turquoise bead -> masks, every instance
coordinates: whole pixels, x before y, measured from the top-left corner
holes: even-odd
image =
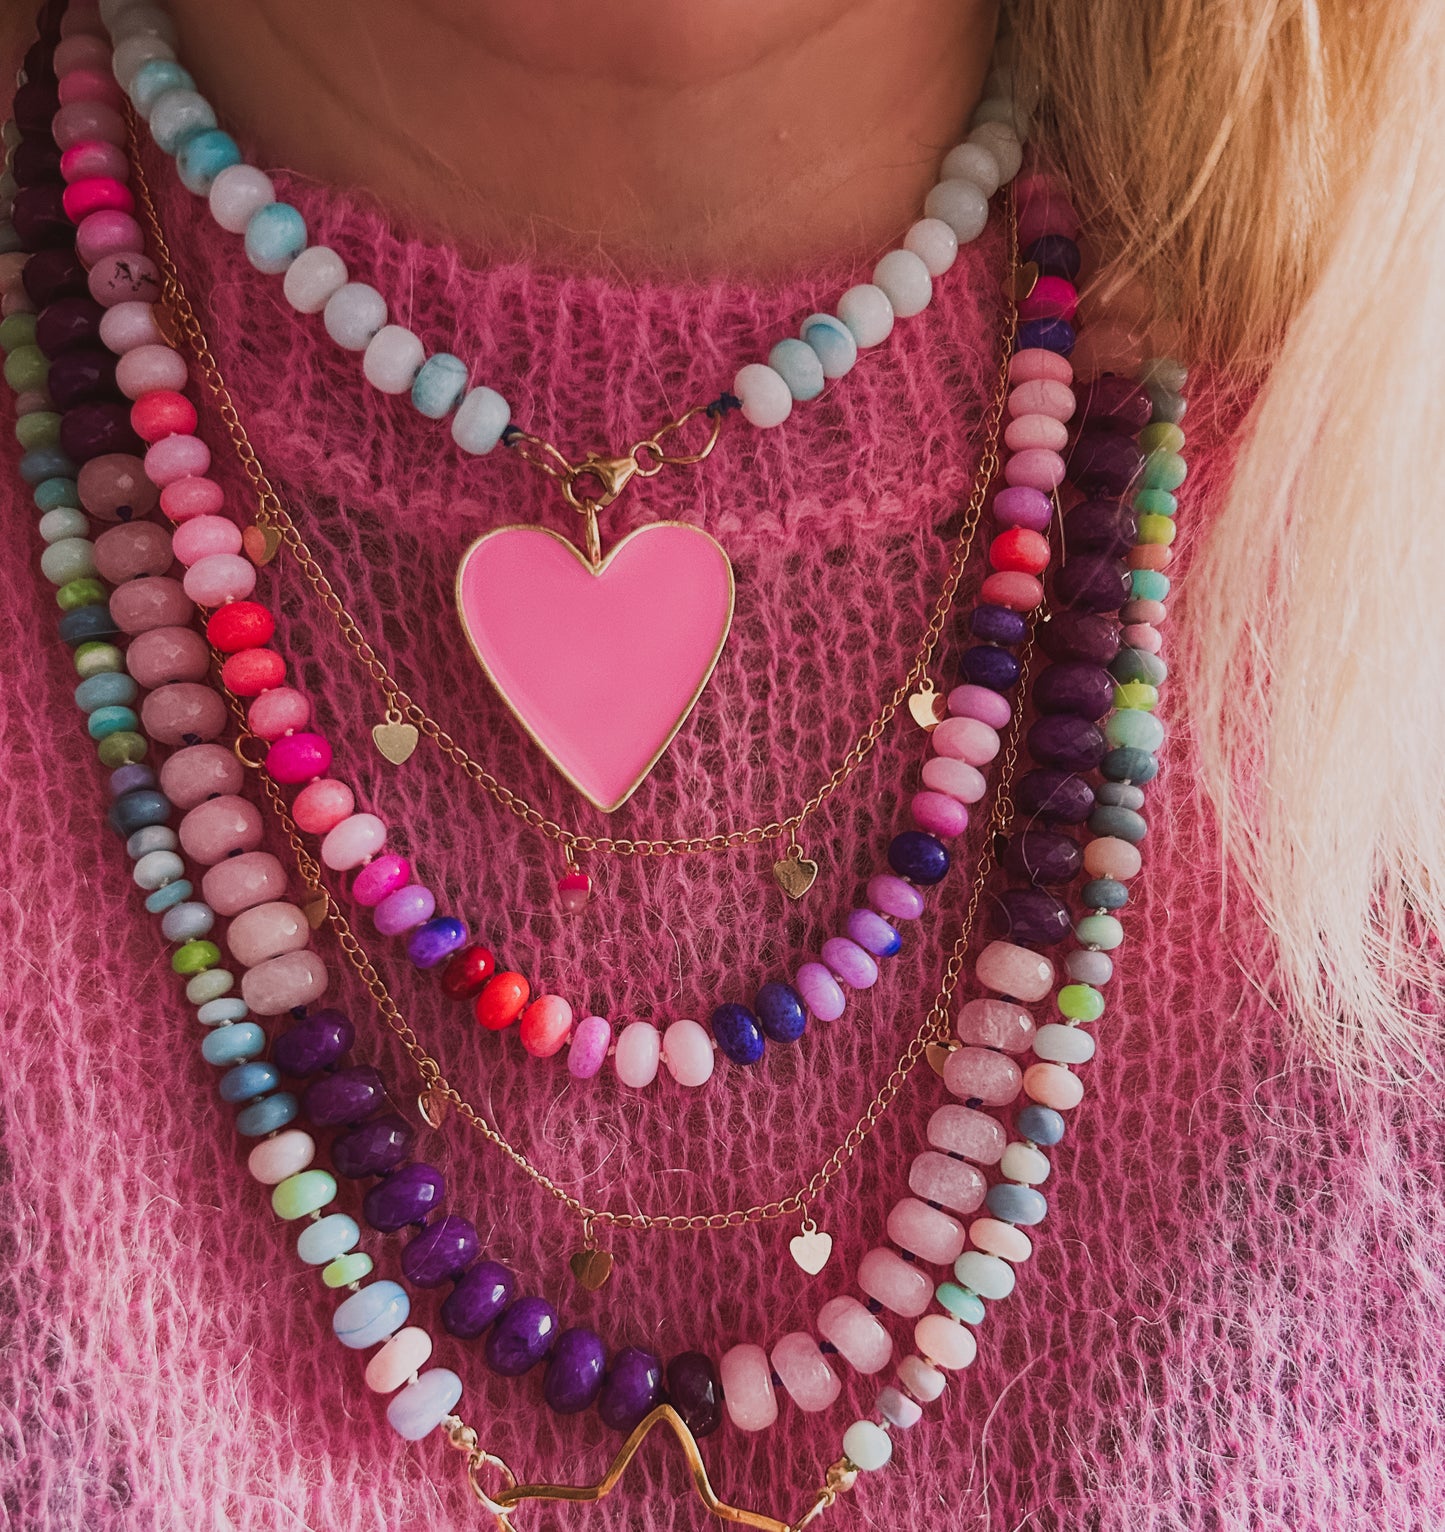
[[[33,502],[40,511],[48,511],[62,507],[79,509],[78,484],[71,477],[50,477],[42,480],[34,487]]]
[[[132,103],[143,117],[147,117],[156,100],[167,91],[178,89],[194,90],[195,80],[186,70],[173,60],[154,59],[143,63],[133,76],[129,92]]]
[[[1087,947],[1093,947],[1106,952],[1117,949],[1123,942],[1123,928],[1116,918],[1107,914],[1091,914],[1080,919],[1075,926],[1075,936],[1080,944]]]
[[[1172,492],[1183,484],[1187,475],[1187,466],[1184,459],[1176,452],[1161,449],[1150,453],[1146,458],[1139,483],[1143,489],[1160,489]]]
[[[462,1395],[462,1383],[457,1374],[449,1369],[435,1368],[423,1373],[394,1396],[387,1406],[387,1420],[394,1430],[406,1441],[416,1441],[425,1437],[453,1412]]]
[[[214,128],[196,134],[182,145],[176,156],[178,176],[187,190],[198,196],[208,195],[215,180],[221,171],[241,162],[242,157],[238,146],[230,135],[219,129]]]
[[[199,1007],[197,1013],[197,1021],[202,1025],[209,1027],[224,1027],[228,1024],[245,1020],[249,1013],[249,1008],[242,997],[228,995],[204,1002]]]
[[[436,353],[424,362],[412,386],[411,401],[418,412],[431,419],[442,419],[456,407],[466,389],[468,376],[466,365],[457,357],[448,353]]]
[[[951,1282],[939,1284],[935,1295],[939,1305],[956,1318],[971,1325],[978,1325],[984,1320],[986,1312],[985,1305],[977,1295]]]
[[[266,1037],[262,1027],[252,1022],[242,1022],[229,1025],[221,1025],[206,1035],[201,1044],[202,1057],[207,1064],[218,1067],[256,1059],[265,1049]]]
[[[263,1061],[254,1061],[237,1065],[226,1072],[218,1081],[218,1091],[222,1100],[233,1104],[251,1101],[274,1090],[279,1083],[279,1073],[274,1065]]]
[[[245,253],[253,266],[264,273],[277,274],[284,272],[307,245],[307,230],[303,216],[293,207],[281,201],[260,206],[248,222],[244,235]]]
[[[387,1339],[407,1321],[410,1305],[406,1291],[396,1282],[384,1279],[372,1283],[353,1294],[339,1305],[333,1316],[333,1331],[343,1345],[356,1350],[366,1349]]]
[[[1163,601],[1167,598],[1171,583],[1168,577],[1157,571],[1144,569],[1130,571],[1131,596],[1136,599]]]
[[[90,713],[87,722],[87,729],[91,739],[100,740],[121,731],[136,731],[139,726],[138,716],[131,708],[120,706],[100,706]]]
[[[768,365],[782,376],[795,400],[802,402],[816,398],[823,391],[826,381],[821,360],[817,351],[801,339],[787,338],[775,344],[768,356]]]
[[[236,1129],[241,1136],[261,1138],[286,1126],[298,1116],[299,1102],[293,1094],[286,1092],[277,1092],[250,1104],[237,1114]]]
[[[123,673],[103,673],[84,680],[75,688],[74,699],[76,704],[83,712],[90,713],[107,706],[124,706],[133,702],[138,694],[138,687],[131,677]]]
[[[169,909],[190,899],[194,891],[193,886],[189,880],[180,879],[153,891],[145,900],[145,909],[152,914],[162,914]]]
[[[1134,748],[1150,752],[1157,751],[1164,741],[1165,731],[1163,723],[1154,714],[1132,709],[1120,709],[1111,714],[1104,723],[1105,737],[1112,746]]]
[[[813,349],[818,356],[826,379],[835,379],[846,374],[856,362],[858,353],[857,342],[845,324],[834,315],[818,313],[806,318],[799,330],[801,339]]]
[[[20,460],[19,468],[20,476],[27,484],[34,485],[53,478],[73,478],[77,467],[68,456],[58,448],[37,448],[25,453]]]
[[[339,1256],[355,1248],[360,1238],[360,1230],[355,1220],[345,1213],[332,1213],[311,1224],[300,1233],[297,1240],[297,1255],[305,1264],[316,1266],[324,1266]]]

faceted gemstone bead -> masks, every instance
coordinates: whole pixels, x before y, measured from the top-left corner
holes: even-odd
[[[955,1028],[957,1037],[965,1044],[997,1049],[1010,1053],[1020,1053],[1028,1048],[1035,1033],[1035,1024],[1029,1012],[1014,1002],[979,997],[968,1002],[960,1009]]]
[[[988,1105],[1004,1105],[1014,1100],[1020,1088],[1022,1076],[1018,1064],[1008,1057],[993,1050],[970,1047],[964,1047],[949,1053],[943,1075],[946,1088],[960,1100]]]
[[[479,994],[495,970],[495,957],[488,948],[480,944],[473,944],[454,954],[449,960],[441,975],[440,984],[443,991],[449,998],[457,1000],[469,999]]]
[[[1087,771],[1098,765],[1105,754],[1105,740],[1102,732],[1094,723],[1070,714],[1054,714],[1037,718],[1027,731],[1026,742],[1029,752],[1041,765],[1061,767],[1071,771]]]
[[[440,1307],[442,1323],[449,1333],[461,1339],[474,1339],[483,1333],[512,1302],[516,1287],[516,1278],[508,1269],[494,1261],[482,1260],[463,1275]]]
[[[712,1434],[721,1424],[723,1417],[723,1396],[721,1383],[717,1370],[709,1358],[701,1352],[693,1351],[677,1355],[668,1362],[665,1373],[666,1397],[696,1439]]]
[[[1037,885],[1056,885],[1070,882],[1077,874],[1084,859],[1077,842],[1071,837],[1051,831],[1026,830],[1011,837],[1001,862],[1006,871]]]
[[[740,1065],[754,1065],[762,1059],[765,1047],[765,1039],[757,1017],[744,1006],[734,1003],[726,1003],[716,1008],[712,1014],[710,1026],[719,1048],[730,1060]]]
[[[1153,409],[1143,387],[1134,378],[1106,372],[1082,383],[1077,388],[1080,401],[1080,419],[1084,425],[1135,436],[1149,423]]]
[[[1040,713],[1074,715],[1090,720],[1096,720],[1105,716],[1114,705],[1114,680],[1107,669],[1087,662],[1067,661],[1046,666],[1039,672],[1034,685],[1033,702]]]
[[[1052,986],[1054,967],[1047,958],[1010,943],[995,940],[984,948],[976,960],[975,973],[980,983],[999,994],[1006,995],[1025,1002],[1040,1000],[1047,996]]]
[[[1119,431],[1086,426],[1076,440],[1067,460],[1069,479],[1086,494],[1123,496],[1141,477],[1146,457],[1132,437]]]
[[[1040,768],[1029,772],[1019,779],[1016,790],[1016,803],[1021,813],[1044,822],[1070,824],[1081,823],[1089,816],[1095,801],[1094,791],[1087,779],[1073,771],[1059,768]]]
[[[868,1375],[878,1372],[892,1359],[893,1345],[889,1332],[866,1307],[851,1295],[840,1295],[824,1304],[817,1317],[817,1330],[857,1372]]]
[[[467,1219],[447,1213],[420,1231],[404,1246],[401,1256],[401,1267],[409,1282],[418,1287],[434,1287],[460,1276],[479,1253],[480,1243],[476,1229]]]
[[[961,1157],[980,1165],[995,1165],[1001,1156],[1006,1142],[1003,1127],[993,1116],[962,1105],[946,1105],[937,1109],[930,1118],[927,1128],[928,1142],[941,1152]]]
[[[796,1405],[806,1413],[815,1413],[828,1408],[837,1398],[843,1386],[813,1337],[805,1332],[795,1331],[781,1337],[770,1352],[773,1370]]]
[[[1120,624],[1115,618],[1088,612],[1057,611],[1039,629],[1039,641],[1046,654],[1058,662],[1077,661],[1106,666],[1120,650]]]
[[[603,1423],[613,1430],[623,1433],[629,1432],[662,1401],[663,1368],[659,1357],[640,1348],[627,1347],[615,1353],[598,1400],[598,1414]]]
[[[1063,940],[1070,930],[1070,914],[1067,906],[1053,894],[1042,888],[1017,888],[1002,891],[993,896],[991,907],[994,927],[1001,937],[1031,946],[1045,947]]]
[[[360,1179],[387,1174],[402,1162],[410,1151],[415,1137],[414,1130],[399,1115],[387,1114],[362,1124],[336,1139],[332,1146],[332,1162],[338,1173],[349,1179]]]
[[[520,1376],[548,1357],[559,1333],[557,1312],[545,1299],[535,1296],[524,1296],[513,1301],[502,1313],[488,1333],[483,1355],[491,1370],[503,1376]]]
[[[982,1174],[972,1166],[935,1150],[924,1150],[911,1163],[908,1184],[915,1196],[926,1202],[936,1203],[958,1213],[970,1213],[982,1204],[986,1188]]]
[[[802,997],[789,985],[771,980],[760,988],[754,1000],[754,1013],[764,1034],[771,1042],[785,1043],[797,1041],[806,1029],[806,1009]]]
[[[766,1352],[757,1344],[745,1343],[731,1348],[720,1360],[719,1373],[722,1382],[724,1405],[733,1424],[740,1430],[754,1432],[769,1428],[777,1419],[778,1409],[770,1364]]]
[[[395,1232],[411,1224],[421,1224],[442,1202],[445,1185],[442,1173],[434,1167],[421,1162],[413,1162],[397,1169],[367,1192],[363,1200],[363,1213],[369,1225],[381,1232]]]
[[[344,1057],[354,1043],[355,1029],[350,1020],[340,1011],[328,1009],[313,1013],[295,1024],[276,1038],[273,1048],[273,1059],[283,1074],[297,1078],[303,1078],[334,1066]]]
[[[597,1398],[603,1385],[606,1363],[606,1348],[599,1336],[587,1327],[576,1327],[564,1331],[558,1336],[547,1365],[543,1381],[543,1396],[549,1407],[558,1414],[574,1414],[589,1408]]]
[[[378,1072],[370,1066],[357,1066],[320,1076],[308,1086],[303,1097],[303,1108],[312,1124],[317,1127],[330,1127],[355,1123],[370,1116],[384,1105],[386,1100],[385,1086]]]
[[[1095,614],[1119,611],[1128,599],[1128,584],[1124,569],[1118,560],[1100,555],[1088,554],[1066,558],[1055,569],[1053,580],[1056,597],[1062,605]]]
[[[930,886],[939,883],[949,870],[951,858],[947,849],[937,838],[918,831],[904,831],[894,837],[888,848],[888,862],[893,871],[915,885]]]
[[[1017,682],[1021,673],[1020,661],[1007,650],[993,645],[979,644],[966,649],[960,661],[959,677],[968,683],[999,692],[1007,690]]]

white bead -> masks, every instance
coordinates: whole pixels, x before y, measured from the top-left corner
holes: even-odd
[[[248,164],[235,164],[221,171],[213,182],[208,201],[212,217],[219,226],[233,234],[243,234],[252,215],[258,208],[276,200],[274,184],[264,172]]]
[[[367,381],[380,391],[389,394],[401,394],[409,391],[425,359],[425,349],[419,337],[404,327],[390,323],[379,330],[368,345],[363,358],[363,371]]]
[[[1000,1258],[972,1249],[963,1252],[957,1259],[954,1266],[955,1275],[959,1283],[985,1299],[996,1301],[1006,1298],[1013,1291],[1016,1279],[1012,1268]]]
[[[344,260],[330,247],[318,245],[306,248],[288,267],[283,279],[283,292],[287,301],[297,312],[311,314],[321,312],[337,292],[347,283],[348,273]],[[382,317],[384,321],[386,306],[382,303]]]
[[[988,199],[981,188],[970,182],[959,179],[952,179],[939,182],[930,192],[925,202],[926,215],[939,218],[952,228],[961,244],[969,243],[981,234],[986,226],[988,215]]]
[[[904,247],[920,257],[932,277],[936,278],[945,274],[957,260],[958,240],[952,229],[940,219],[926,217],[913,224],[905,236]]]
[[[1003,182],[1002,170],[999,160],[985,142],[964,142],[951,150],[944,160],[940,169],[940,180],[961,179],[973,182],[989,196],[993,195]]]
[[[510,420],[510,407],[504,398],[490,387],[480,386],[469,391],[453,415],[451,426],[451,437],[464,452],[481,456],[496,446]]]
[[[118,84],[128,93],[134,76],[143,64],[153,59],[175,60],[175,54],[171,45],[164,39],[151,34],[143,33],[117,41],[112,55],[112,73]]]
[[[38,529],[43,540],[49,545],[64,539],[88,537],[90,528],[86,514],[75,507],[59,506],[47,512],[39,520]]]
[[[970,122],[970,128],[976,128],[990,122],[1002,124],[1014,132],[1021,142],[1028,139],[1032,126],[1026,114],[1011,100],[1000,96],[984,99],[975,110]]]
[[[879,261],[873,271],[873,283],[885,294],[895,315],[900,318],[912,317],[925,309],[932,298],[932,279],[926,264],[917,254],[905,248],[887,252]]]
[[[1021,167],[1023,154],[1022,145],[1017,135],[1007,125],[1000,123],[986,123],[975,128],[967,135],[967,142],[984,144],[997,159],[1002,177],[1001,184],[1006,184],[1016,177]]]
[[[1067,1064],[1077,1064],[1086,1062],[1093,1058],[1096,1048],[1095,1038],[1082,1027],[1051,1023],[1039,1028],[1031,1043],[1037,1057],[1046,1061]]]
[[[853,1423],[844,1433],[842,1445],[844,1454],[858,1469],[865,1471],[874,1471],[885,1466],[891,1458],[892,1446],[890,1435],[873,1421],[860,1420]]]
[[[1049,1176],[1051,1164],[1047,1157],[1031,1145],[1020,1142],[1012,1142],[1005,1149],[1000,1162],[1000,1173],[1005,1180],[1032,1186],[1042,1184]]]
[[[662,1060],[674,1080],[684,1087],[696,1088],[706,1083],[714,1072],[715,1056],[713,1040],[706,1030],[695,1020],[684,1018],[669,1023],[662,1037]]]
[[[839,300],[836,309],[837,316],[844,322],[860,348],[865,349],[879,344],[888,337],[893,328],[894,314],[886,294],[877,286],[870,284],[860,284],[846,291]]]
[[[187,138],[197,133],[216,128],[217,122],[214,110],[208,101],[195,91],[177,86],[158,95],[149,115],[151,133],[158,147],[168,154],[175,154]]]
[[[740,368],[733,381],[732,391],[741,402],[743,416],[754,426],[765,429],[780,425],[791,413],[793,398],[787,383],[779,373],[764,364],[754,363]]]
[[[116,40],[141,35],[155,35],[173,45],[177,40],[177,33],[174,21],[162,7],[149,4],[129,4],[116,14],[112,34]]]
[[[1013,100],[1025,114],[1032,114],[1037,107],[1041,96],[1041,83],[1036,77],[1020,83],[1012,64],[1001,62],[991,69],[985,81],[984,94],[988,97],[1001,97]]]
[[[324,306],[323,321],[327,332],[337,344],[348,350],[364,351],[372,339],[386,323],[387,313],[386,301],[376,289],[367,284],[348,282],[336,290]]]
[[[93,544],[86,537],[68,537],[51,543],[41,554],[41,569],[46,579],[59,587],[74,579],[92,576],[95,572]]]

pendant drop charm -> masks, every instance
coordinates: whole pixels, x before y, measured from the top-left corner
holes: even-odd
[[[258,566],[263,567],[271,562],[279,549],[281,538],[279,531],[274,527],[257,523],[243,528],[242,539],[243,550],[251,561]]]
[[[384,721],[373,728],[372,735],[375,746],[381,755],[393,765],[403,765],[415,751],[419,738],[419,733],[415,726],[405,721],[399,709],[393,707],[387,709]]]
[[[435,1085],[419,1094],[417,1101],[419,1115],[429,1128],[436,1130],[440,1128],[450,1109],[450,1101],[442,1089]]]
[[[614,1259],[610,1252],[594,1248],[584,1248],[574,1253],[569,1262],[570,1268],[577,1281],[588,1291],[596,1291],[606,1283],[613,1269]]]
[[[930,678],[925,677],[908,699],[909,712],[915,724],[930,733],[942,720],[943,698],[934,688]]]
[[[783,857],[774,863],[772,869],[774,878],[782,892],[792,901],[797,901],[806,895],[815,882],[819,869],[818,861],[804,857],[800,846],[794,841],[789,846]]]
[[[796,1264],[808,1275],[816,1275],[823,1270],[831,1256],[833,1244],[832,1236],[819,1228],[814,1220],[808,1218],[803,1221],[801,1232],[790,1240],[789,1250]]]
[[[593,887],[591,877],[577,868],[571,849],[566,849],[567,871],[557,880],[556,888],[560,905],[565,914],[577,914],[586,907],[592,897]]]

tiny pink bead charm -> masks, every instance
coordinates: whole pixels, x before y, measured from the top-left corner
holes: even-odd
[[[587,906],[592,894],[592,881],[589,875],[575,869],[566,873],[557,880],[556,887],[560,906],[566,914],[575,914]]]

